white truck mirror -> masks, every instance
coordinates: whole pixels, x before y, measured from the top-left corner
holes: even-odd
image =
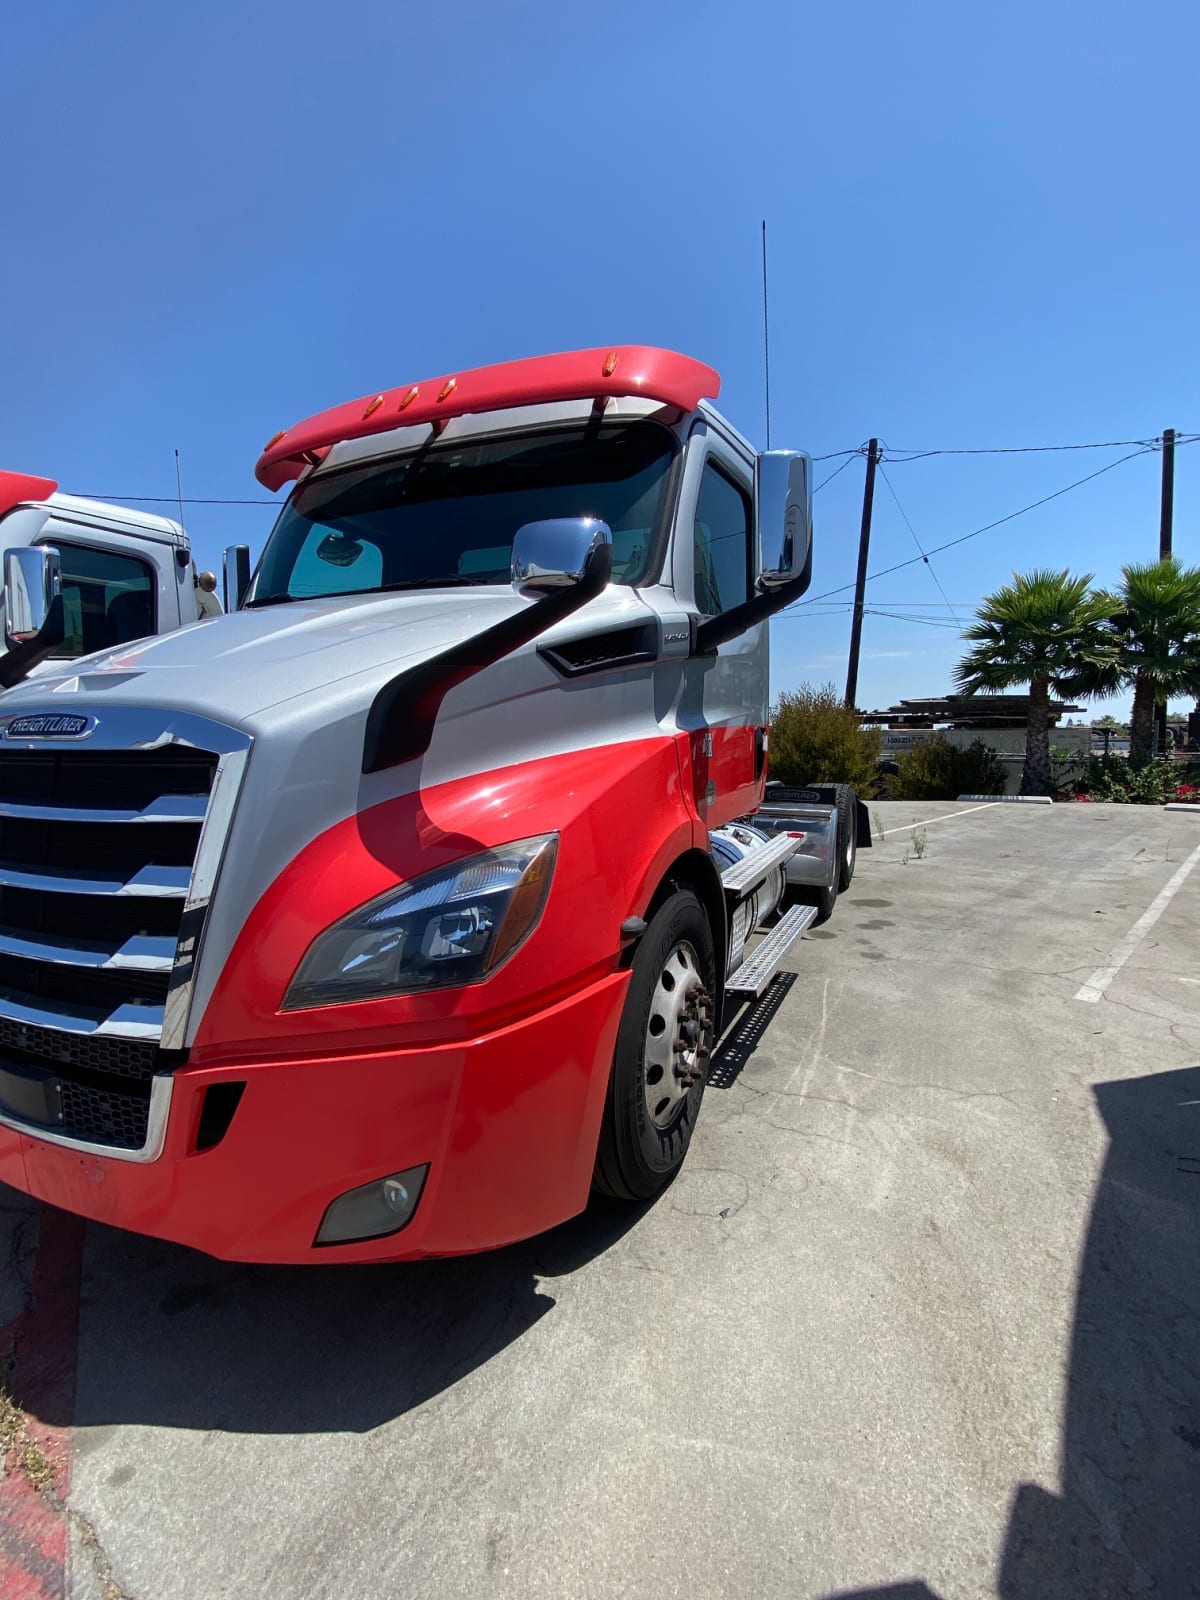
[[[250,582],[250,550],[245,544],[227,547],[224,553],[224,607],[226,612],[240,609]]]
[[[5,605],[5,631],[10,645],[24,643],[36,638],[44,627],[54,600],[61,592],[61,562],[58,550],[49,546],[36,545],[8,550],[5,555],[4,601]]]
[[[756,477],[760,556],[759,587],[768,590],[796,581],[807,574],[811,564],[812,526],[811,460],[806,454],[790,451],[771,451],[758,455]]]
[[[580,584],[598,552],[612,545],[611,529],[604,521],[588,517],[568,517],[531,522],[519,528],[513,542],[511,572],[512,586],[524,598],[537,598],[558,589]]]

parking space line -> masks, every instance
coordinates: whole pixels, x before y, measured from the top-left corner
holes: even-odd
[[[991,809],[997,802],[988,802],[984,804],[972,806],[946,815],[914,822],[893,828],[882,830],[876,837],[885,837],[893,833],[908,832],[914,827],[924,827],[967,814],[983,809]]]
[[[1157,920],[1200,860],[1200,847],[1198,845],[1114,950],[1108,962],[1097,969],[1074,996],[1075,1000],[1094,1003],[1098,1001],[1149,930]]]

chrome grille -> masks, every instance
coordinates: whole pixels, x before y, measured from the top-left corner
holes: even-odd
[[[229,730],[192,718],[185,739],[159,714],[125,712],[102,718],[96,747],[8,738],[7,718],[0,716],[0,1120],[62,1142],[97,1146],[149,1160],[153,1123],[161,1130],[170,1083],[161,1076],[182,1060],[182,1028],[200,932],[248,741]],[[208,735],[213,749],[197,748],[195,734]],[[217,803],[223,768],[235,766],[227,780]]]
[[[155,751],[0,751],[0,1019],[114,1040],[160,1036],[170,973],[163,957],[172,959],[217,757],[173,744]]]

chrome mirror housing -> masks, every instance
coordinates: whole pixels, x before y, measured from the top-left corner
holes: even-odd
[[[802,452],[773,451],[759,455],[756,469],[760,559],[759,588],[767,590],[801,579],[810,569],[812,546],[812,491],[811,458]]]
[[[4,601],[5,605],[5,630],[10,644],[21,644],[35,639],[45,626],[53,601],[61,592],[61,563],[59,551],[52,547],[35,545],[7,550],[5,557]]]
[[[612,547],[611,530],[605,522],[591,517],[566,517],[527,523],[517,531],[512,548],[511,575],[513,589],[524,598],[534,598],[581,583],[599,550]]]

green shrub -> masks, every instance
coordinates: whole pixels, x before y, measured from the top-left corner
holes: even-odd
[[[831,682],[819,688],[805,684],[796,690],[782,692],[773,713],[770,739],[769,776],[788,784],[848,783],[865,792],[874,784],[882,738],[881,730],[861,728],[856,710],[845,706]]]
[[[1177,789],[1185,782],[1186,775],[1170,763],[1154,761],[1147,764],[1135,764],[1118,755],[1110,754],[1106,756],[1092,756],[1077,789],[1078,797],[1096,801],[1154,805],[1161,805],[1176,798]]]
[[[1007,774],[1004,764],[997,754],[978,740],[965,749],[952,744],[942,734],[933,734],[902,754],[897,761],[898,771],[888,781],[888,793],[891,798],[907,800],[938,800],[955,799],[961,794],[1001,794],[1005,791]]]

